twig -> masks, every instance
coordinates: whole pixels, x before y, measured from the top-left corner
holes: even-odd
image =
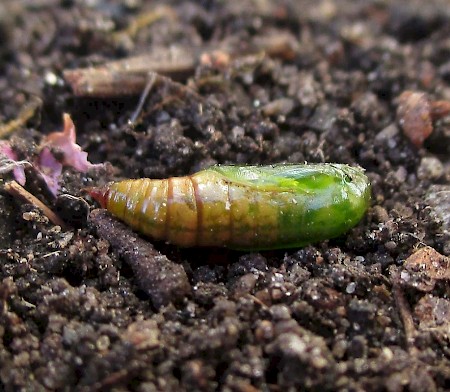
[[[138,32],[142,29],[151,25],[157,21],[165,17],[172,19],[176,19],[177,15],[171,7],[163,5],[158,6],[151,10],[143,13],[139,15],[124,29],[117,32],[113,34],[113,38],[115,41],[119,41],[123,38],[134,38]]]
[[[4,124],[0,124],[0,138],[4,138],[8,136],[19,128],[23,127],[29,119],[33,117],[36,111],[42,104],[42,100],[37,96],[33,96],[30,101],[26,103],[20,112],[17,118],[10,121]]]
[[[125,369],[121,369],[108,375],[102,380],[93,385],[92,388],[93,391],[100,391],[105,389],[105,387],[110,387],[119,383],[123,381],[128,377],[130,373],[130,369],[126,368]]]
[[[403,324],[405,335],[407,347],[410,354],[416,354],[417,350],[414,345],[417,332],[415,328],[413,319],[407,302],[402,289],[398,282],[394,282],[392,287],[393,291],[394,298]]]
[[[11,181],[5,185],[5,190],[13,196],[18,197],[27,202],[35,206],[41,210],[48,218],[53,224],[58,225],[63,229],[67,228],[66,224],[48,207],[41,201],[22,187],[22,186],[15,181]]]
[[[201,63],[207,58],[213,58],[219,53],[223,57],[235,60],[232,70],[239,72],[246,68],[253,69],[267,56],[277,58],[294,58],[297,52],[295,37],[280,32],[278,38],[262,37],[261,39],[246,43],[242,49],[242,42],[232,48],[228,42],[223,42],[213,47],[185,47],[177,46],[152,48],[150,53],[109,62],[96,66],[63,71],[64,77],[71,87],[76,96],[97,97],[107,98],[119,96],[140,94],[148,83],[148,76],[151,72],[177,80],[184,81],[190,76],[194,75],[196,66]]]
[[[148,82],[139,100],[138,106],[137,107],[130,118],[129,122],[131,126],[134,126],[134,124],[139,116],[142,110],[144,104],[155,82],[156,78],[156,73],[152,72],[153,73],[150,73]]]
[[[179,47],[172,47],[170,48],[156,48],[149,54],[127,58],[127,59],[109,62],[101,66],[95,67],[74,69],[64,71],[64,77],[71,86],[76,96],[102,97],[104,98],[125,95],[132,95],[141,93],[148,82],[148,76],[150,72],[154,72],[163,75],[176,79],[184,78],[188,75],[193,74],[198,56],[194,50],[189,50]]]
[[[251,294],[248,294],[248,297],[255,302],[255,303],[260,305],[263,310],[269,311],[270,309],[265,303],[255,296]]]

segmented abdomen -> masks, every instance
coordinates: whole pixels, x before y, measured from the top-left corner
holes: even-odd
[[[112,184],[109,190],[107,208],[110,212],[137,230],[157,240],[166,240],[170,243],[185,247],[196,246],[229,246],[235,248],[256,247],[258,237],[267,242],[269,236],[276,240],[278,230],[276,206],[269,205],[262,195],[253,193],[243,185],[233,184],[213,175],[177,177],[161,180],[142,179],[134,180],[127,180]],[[258,217],[254,220],[256,210]]]

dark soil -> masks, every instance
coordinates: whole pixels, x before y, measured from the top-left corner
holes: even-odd
[[[8,194],[2,187],[13,175],[4,172],[0,190],[0,390],[229,391],[442,391],[450,389],[450,274],[427,275],[432,284],[415,284],[419,270],[405,270],[405,259],[426,245],[449,257],[450,123],[448,116],[434,123],[432,134],[421,148],[412,144],[404,134],[397,117],[397,97],[406,90],[426,92],[433,99],[450,100],[450,8],[447,0],[381,1],[320,0],[316,1],[171,1],[167,2],[123,1],[27,1],[3,0],[0,4],[0,123],[9,123],[35,95],[44,102],[37,113],[8,137],[20,160],[36,158],[43,136],[61,129],[62,113],[69,112],[77,128],[77,140],[93,163],[110,162],[110,166],[84,174],[64,167],[60,197],[54,199],[42,180],[28,166],[26,189],[59,214],[69,228],[55,227],[39,209]],[[116,179],[144,177],[161,178],[189,174],[216,163],[261,164],[304,161],[358,164],[365,168],[372,183],[372,206],[363,221],[343,237],[299,249],[246,253],[217,249],[182,249],[144,239],[100,210],[89,217],[82,196],[93,210],[99,206],[82,191],[86,186],[101,185]],[[165,76],[151,90],[133,126],[128,123],[139,102],[139,94],[122,95],[130,81],[122,78],[116,96],[77,97],[63,75],[64,71],[155,52],[173,45],[186,49],[194,62],[175,77],[162,62],[156,70]],[[159,15],[153,22],[141,22],[153,11]],[[136,32],[126,28],[141,20]],[[445,268],[446,259],[438,255]]]

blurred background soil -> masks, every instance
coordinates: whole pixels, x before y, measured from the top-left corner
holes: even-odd
[[[0,134],[17,159],[25,160],[26,190],[39,199],[63,221],[56,225],[34,202],[26,201],[4,187],[15,175],[16,164],[0,166],[0,390],[11,391],[270,391],[442,391],[450,389],[450,231],[450,120],[446,112],[450,98],[450,6],[447,0],[411,1],[284,0],[197,1],[3,0],[0,4]],[[216,163],[259,164],[308,161],[359,164],[372,181],[373,204],[363,222],[342,237],[298,249],[247,253],[218,249],[184,249],[143,239],[102,211],[87,212],[99,207],[82,189],[125,178],[162,178],[190,174]],[[64,164],[56,196],[37,169],[46,135],[63,129],[62,113],[69,113],[76,127],[77,142],[95,166],[84,173]]]

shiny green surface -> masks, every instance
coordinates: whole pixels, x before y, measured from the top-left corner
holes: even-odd
[[[217,165],[189,176],[158,180],[146,179],[126,180],[111,184],[106,189],[96,193],[102,204],[113,214],[138,231],[156,240],[163,240],[182,247],[199,246],[222,246],[239,250],[260,250],[298,247],[342,235],[361,220],[370,203],[370,183],[363,169],[340,164],[280,164],[268,166],[234,166]]]
[[[220,174],[229,183],[230,187],[241,187],[246,190],[246,197],[252,208],[248,209],[249,221],[258,221],[257,229],[249,224],[235,224],[234,230],[241,230],[243,236],[249,230],[253,231],[253,236],[246,236],[246,243],[230,243],[225,245],[234,249],[255,250],[299,247],[343,234],[360,221],[370,204],[370,183],[363,169],[340,164],[312,164],[308,165],[286,164],[266,166],[215,166],[206,170]],[[270,209],[276,217],[261,213],[262,209]],[[231,205],[239,205],[240,200],[232,200]]]

